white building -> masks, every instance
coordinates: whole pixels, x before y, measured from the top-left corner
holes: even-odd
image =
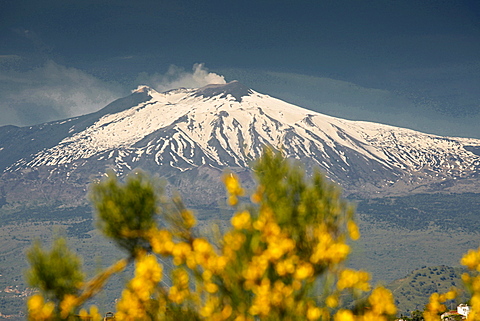
[[[466,317],[467,317],[470,311],[470,307],[466,304],[461,304],[457,306],[457,313],[462,315]]]

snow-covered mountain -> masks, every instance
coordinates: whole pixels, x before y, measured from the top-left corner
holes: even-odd
[[[13,126],[0,127],[0,168],[3,172],[0,188],[5,203],[19,202],[19,191],[28,187],[37,194],[48,199],[61,198],[60,194],[80,188],[83,192],[90,177],[100,175],[109,167],[121,174],[139,167],[168,178],[174,186],[195,200],[214,201],[221,189],[218,176],[226,168],[247,173],[250,162],[258,156],[266,144],[280,149],[289,157],[302,160],[307,169],[317,165],[331,179],[342,185],[346,192],[372,196],[379,194],[438,191],[477,191],[480,184],[480,139],[442,137],[375,123],[345,120],[320,114],[254,91],[236,81],[227,84],[211,85],[198,89],[178,89],[160,93],[146,86],[139,87],[132,95],[114,102],[98,112],[80,117],[35,126],[18,128]]]

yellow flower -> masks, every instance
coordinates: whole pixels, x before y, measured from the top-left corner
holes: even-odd
[[[172,286],[169,291],[168,296],[169,299],[173,302],[179,304],[183,302],[184,298],[184,292],[180,290],[179,289],[177,286]]]
[[[461,264],[466,266],[470,269],[472,270],[476,270],[480,271],[480,248],[477,250],[469,250],[467,254],[465,254],[461,260]]]
[[[275,265],[275,269],[278,275],[280,276],[284,276],[288,273],[286,261],[280,261]]]
[[[211,278],[213,274],[212,273],[210,270],[206,270],[202,273],[202,277],[204,281],[210,281]]]
[[[181,216],[184,222],[186,228],[192,228],[195,224],[196,222],[195,217],[192,211],[190,210],[184,210],[181,212]]]
[[[235,174],[231,173],[224,176],[224,183],[228,193],[231,195],[236,196],[241,196],[245,193],[239,182],[238,178]]]
[[[135,272],[136,276],[150,281],[153,283],[157,283],[161,281],[162,275],[162,267],[157,261],[156,257],[153,255],[144,255],[137,260],[137,264]]]
[[[79,314],[80,318],[80,319],[84,320],[88,320],[89,319],[89,315],[86,309],[81,309]]]
[[[152,246],[152,250],[156,253],[164,255],[170,255],[174,247],[174,243],[172,241],[172,235],[169,231],[165,230],[160,230],[152,229],[149,234],[149,238],[151,246]]]
[[[218,299],[213,297],[210,297],[205,304],[200,310],[200,315],[206,318],[210,317],[213,314],[217,307],[218,303]]]
[[[362,321],[387,321],[387,319],[386,317],[382,315],[378,315],[371,311],[366,311],[364,315],[358,317],[359,320]]]
[[[172,272],[173,278],[175,284],[181,286],[182,288],[186,288],[188,286],[189,280],[189,276],[187,272],[183,269],[177,269]]]
[[[235,195],[231,195],[229,196],[227,201],[228,205],[233,206],[237,205],[238,203],[238,199]]]
[[[352,312],[353,311],[342,309],[336,313],[334,317],[334,321],[354,321],[355,319],[355,317]]]
[[[450,300],[454,299],[457,295],[457,293],[456,289],[453,289],[451,290],[445,294],[446,300]]]
[[[354,221],[353,220],[349,220],[347,223],[347,227],[349,234],[350,238],[353,240],[358,240],[360,237],[360,233],[358,227]]]
[[[270,221],[263,227],[263,234],[265,238],[273,237],[277,236],[281,233],[281,229],[279,225],[277,223]]]
[[[174,264],[179,265],[183,263],[188,255],[191,253],[191,248],[189,244],[184,242],[180,242],[180,243],[174,245],[173,249],[172,250],[172,254],[174,257]]]
[[[326,263],[340,263],[346,259],[350,251],[350,247],[346,244],[342,243],[338,243],[334,241],[330,238],[326,242],[318,243],[310,259],[312,263],[316,264],[322,261]]]
[[[359,289],[363,291],[369,291],[370,287],[368,282],[370,277],[368,273],[363,271],[357,271],[349,269],[346,269],[341,271],[339,279],[337,283],[337,289],[342,290],[348,288],[355,288]]]
[[[385,314],[392,315],[396,313],[396,307],[394,303],[393,297],[390,291],[382,287],[378,287],[373,290],[368,300],[372,307],[372,311],[376,314],[380,315],[381,314]]]
[[[321,311],[318,307],[312,306],[308,308],[307,313],[307,319],[310,320],[315,320],[319,319],[321,315]]]
[[[87,320],[101,320],[101,317],[97,307],[94,305],[93,304],[90,308],[90,310],[89,317],[85,319]]]
[[[305,262],[297,266],[296,270],[294,274],[294,278],[300,280],[302,280],[312,276],[314,272],[313,266],[309,263]]]
[[[226,304],[222,310],[221,314],[223,319],[225,319],[229,318],[232,313],[232,308],[231,306],[227,304],[227,306]]]
[[[205,287],[206,291],[210,293],[214,293],[218,291],[218,286],[214,283],[213,283],[207,282],[209,283],[205,283]]]
[[[193,247],[194,251],[201,253],[206,253],[212,251],[212,247],[210,243],[205,239],[201,238],[196,238],[193,242]]]
[[[261,202],[262,198],[262,196],[257,192],[251,195],[251,199],[252,203],[253,203],[257,204]]]
[[[234,251],[235,251],[239,250],[241,246],[242,246],[246,239],[246,237],[243,233],[236,231],[232,231],[234,232],[229,232],[225,234],[224,238],[224,242],[225,244],[224,249],[226,249],[230,248]]]
[[[44,304],[44,300],[42,295],[37,294],[30,297],[27,304],[29,310],[35,311],[41,309],[43,306]]]
[[[77,305],[77,296],[70,294],[65,295],[65,296],[60,304],[61,317],[63,318],[67,318],[67,317],[71,312],[73,308]]]
[[[228,261],[229,261],[227,257],[225,256],[219,256],[221,257],[217,257],[215,261],[215,265],[213,267],[213,271],[214,269],[215,273],[219,273],[223,271],[227,265]]]
[[[52,302],[45,302],[41,295],[38,294],[31,296],[27,303],[28,311],[30,320],[48,320],[52,317],[55,306]]]
[[[237,213],[233,218],[232,216],[231,222],[233,227],[239,230],[242,229],[249,229],[251,226],[251,217],[249,212],[247,211],[243,211],[239,213]]]
[[[248,265],[246,269],[242,272],[243,277],[247,280],[256,280],[260,278],[263,274],[266,269],[266,265],[262,264],[257,264],[261,262],[258,260],[254,260],[253,262]]]
[[[327,306],[331,308],[335,308],[337,307],[339,302],[338,301],[338,297],[335,295],[331,295],[326,298],[326,302],[325,302]]]

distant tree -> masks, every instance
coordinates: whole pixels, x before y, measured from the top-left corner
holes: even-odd
[[[417,309],[417,310],[411,312],[411,320],[414,321],[424,321],[423,315],[423,311],[421,311]]]

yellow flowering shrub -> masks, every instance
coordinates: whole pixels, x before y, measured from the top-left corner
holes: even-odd
[[[242,186],[237,176],[230,172],[224,176],[227,202],[236,211],[231,220],[231,229],[213,243],[208,236],[197,235],[194,213],[186,208],[177,196],[169,199],[159,192],[153,180],[140,172],[133,173],[121,184],[113,173],[92,188],[92,202],[98,215],[100,231],[126,252],[126,257],[88,282],[77,282],[65,292],[46,292],[40,287],[41,293],[29,298],[28,309],[30,320],[67,320],[76,316],[99,321],[98,308],[92,307],[87,311],[83,306],[85,301],[96,294],[110,276],[123,270],[127,264],[135,264],[135,274],[126,286],[117,305],[116,320],[232,320],[293,320],[357,321],[386,320],[397,314],[391,293],[382,287],[371,290],[369,273],[346,268],[345,263],[351,250],[346,241],[359,239],[360,233],[354,221],[354,210],[341,197],[339,190],[316,171],[308,181],[302,168],[288,162],[279,154],[267,149],[253,169],[259,186],[249,195]],[[343,301],[346,296],[359,301],[355,305]],[[174,265],[173,269],[164,269],[162,263],[168,261]],[[33,271],[37,264],[31,261]]]

